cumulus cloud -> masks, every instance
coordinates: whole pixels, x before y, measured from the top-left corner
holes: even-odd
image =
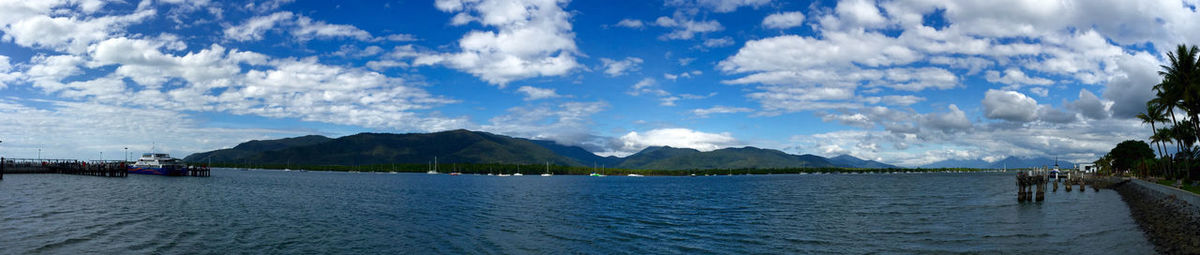
[[[969,130],[972,126],[972,125],[968,118],[966,117],[965,112],[961,111],[956,105],[952,104],[948,106],[948,112],[940,113],[930,113],[923,116],[920,123],[925,127],[945,133],[950,133]]]
[[[636,71],[639,69],[639,65],[644,61],[640,58],[632,57],[628,57],[623,60],[616,60],[605,58],[600,59],[603,65],[604,69],[604,73],[611,77],[621,76],[630,71]]]
[[[1104,119],[1109,117],[1108,103],[1104,102],[1098,97],[1091,92],[1085,89],[1081,89],[1078,96],[1078,100],[1070,103],[1070,107],[1089,119]],[[1143,112],[1146,109],[1142,109]]]
[[[97,17],[51,16],[54,9],[67,6],[68,2],[46,1],[27,5],[12,3],[19,6],[0,6],[4,10],[6,18],[0,18],[0,31],[4,32],[3,38],[7,41],[11,41],[21,46],[47,49],[75,54],[79,54],[86,50],[87,46],[91,43],[105,39],[122,31],[125,27],[142,22],[157,13],[153,10],[141,10],[125,15],[118,15]]]
[[[640,20],[632,19],[621,19],[623,20],[619,21],[616,25],[620,27],[625,27],[630,28],[639,29],[644,27],[644,23]]]
[[[982,103],[984,110],[984,115],[988,118],[995,119],[999,119],[1016,122],[1028,122],[1036,120],[1039,107],[1036,100],[1016,91],[1005,91],[989,89],[986,93]]]
[[[452,0],[437,0],[434,5],[441,11],[454,13],[463,20],[478,22],[483,25],[496,28],[496,31],[471,31],[457,42],[462,52],[424,56],[417,60],[418,64],[424,65],[440,63],[474,75],[489,83],[504,87],[509,81],[541,76],[556,76],[565,74],[579,66],[575,59],[577,51],[571,26],[569,22],[570,14],[561,8],[568,1],[562,0],[548,1],[530,0],[512,1],[492,0],[474,1]],[[458,25],[467,23],[454,22]]]
[[[547,89],[539,88],[528,86],[521,86],[517,91],[526,95],[524,100],[527,101],[537,100],[544,99],[562,97],[553,89]]]
[[[634,131],[628,133],[616,139],[621,144],[616,152],[610,153],[614,155],[629,155],[650,146],[667,146],[679,148],[690,148],[702,151],[709,151],[739,145],[741,142],[736,139],[729,132],[717,133],[709,133],[683,128],[662,128],[650,130],[642,133]]]
[[[778,29],[785,29],[803,25],[805,18],[803,12],[796,11],[794,12],[787,12],[771,14],[762,20],[762,25],[767,28]]]

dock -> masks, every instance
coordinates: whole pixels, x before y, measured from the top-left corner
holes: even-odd
[[[69,159],[12,159],[0,158],[0,180],[3,180],[5,174],[59,174],[82,175],[105,177],[127,177],[129,174],[128,167],[132,162],[117,160],[94,160],[88,161]],[[208,167],[200,166],[187,166],[187,171],[184,176],[206,177],[210,176],[211,171]]]

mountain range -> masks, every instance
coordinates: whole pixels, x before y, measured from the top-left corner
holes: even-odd
[[[579,147],[563,145],[552,141],[517,138],[478,131],[454,130],[432,133],[389,134],[385,133],[363,133],[335,138],[314,135],[263,141],[249,141],[230,148],[192,154],[183,159],[189,162],[208,162],[231,163],[252,162],[258,164],[337,165],[354,165],[399,163],[422,164],[429,162],[436,156],[441,163],[473,163],[540,164],[547,162],[557,165],[582,166],[598,165],[628,169],[650,169],[671,170],[694,169],[835,167],[854,168],[900,168],[896,166],[874,161],[859,159],[848,155],[826,158],[814,155],[795,155],[776,150],[750,147],[720,149],[706,152],[693,149],[653,146],[626,157],[600,156]]]
[[[1042,167],[1052,167],[1057,163],[1060,168],[1073,168],[1074,164],[1066,161],[1056,160],[1051,158],[1041,157],[1010,157],[994,162],[988,162],[981,159],[959,160],[946,160],[920,166],[922,168],[967,168],[990,169],[1002,169],[1007,168],[1012,169]]]

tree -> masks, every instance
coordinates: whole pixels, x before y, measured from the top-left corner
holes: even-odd
[[[1112,167],[1117,172],[1127,171],[1135,167],[1138,162],[1144,159],[1150,159],[1154,158],[1154,153],[1152,149],[1150,149],[1148,144],[1142,141],[1134,140],[1128,140],[1118,144],[1118,145],[1109,152],[1109,154],[1112,158]]]
[[[1158,133],[1158,129],[1155,123],[1161,122],[1165,122],[1167,121],[1166,117],[1161,108],[1155,101],[1148,101],[1146,104],[1147,109],[1145,113],[1139,113],[1136,117],[1141,120],[1143,124],[1150,124],[1150,125],[1154,134],[1150,137],[1152,142],[1159,151],[1159,155],[1165,155],[1165,150],[1160,146],[1161,142],[1161,139],[1156,140],[1155,137],[1161,138]]]

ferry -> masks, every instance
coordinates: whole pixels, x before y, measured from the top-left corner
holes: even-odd
[[[128,167],[128,172],[134,174],[166,175],[171,176],[187,176],[187,168],[180,159],[170,157],[169,154],[161,153],[145,153],[132,165]]]

